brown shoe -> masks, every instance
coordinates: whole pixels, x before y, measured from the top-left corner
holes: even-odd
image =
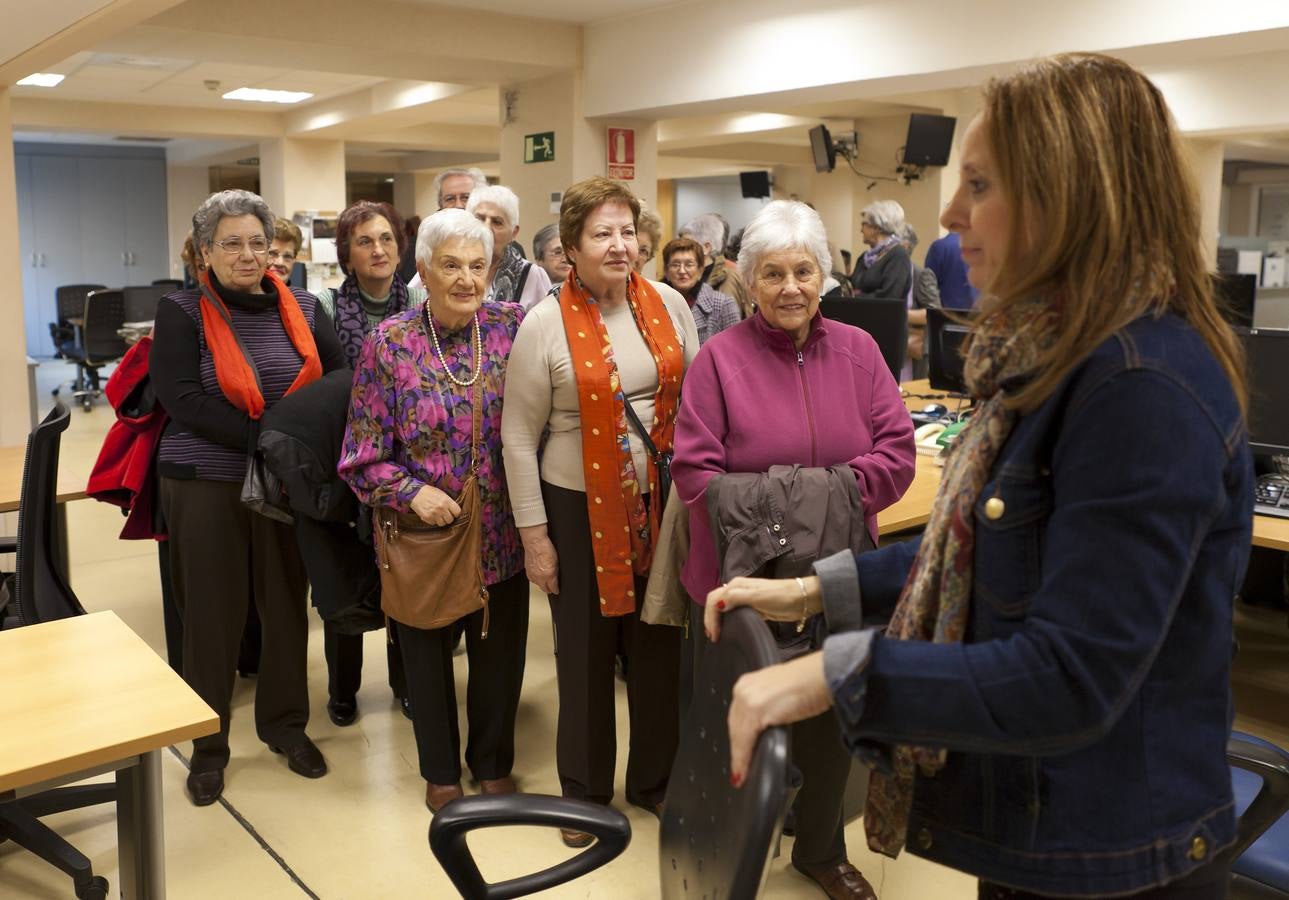
[[[464,796],[464,792],[460,783],[449,785],[442,785],[427,782],[425,802],[427,807],[434,813],[438,812],[449,803]]]
[[[815,867],[804,867],[794,863],[794,868],[817,883],[824,891],[826,895],[834,900],[877,900],[877,896],[872,886],[849,861],[844,860],[840,863]]]
[[[589,846],[594,840],[594,836],[589,833],[572,829],[566,829],[560,828],[560,834],[564,844],[571,848],[583,848]]]
[[[479,779],[480,793],[484,795],[498,795],[513,794],[517,792],[517,788],[513,779],[509,776],[505,776],[495,779]]]

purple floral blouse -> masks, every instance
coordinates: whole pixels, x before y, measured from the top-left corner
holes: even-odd
[[[473,387],[458,386],[447,377],[432,345],[422,314],[425,304],[421,304],[385,320],[366,337],[356,365],[349,413],[337,472],[363,503],[410,512],[410,503],[421,487],[430,484],[456,497],[462,486],[470,467]],[[513,519],[504,473],[501,445],[501,415],[507,360],[524,311],[516,303],[484,302],[478,313],[483,342],[482,395],[484,410],[481,426],[478,467],[483,545],[484,582],[491,586],[522,570],[522,546]],[[473,325],[449,333],[438,321],[434,323],[442,351],[455,378],[466,380],[473,371]]]

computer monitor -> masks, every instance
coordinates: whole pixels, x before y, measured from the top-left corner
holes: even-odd
[[[770,174],[767,170],[743,172],[739,173],[742,198],[767,198],[771,196],[771,189]]]
[[[963,345],[973,326],[974,313],[955,310],[951,313],[941,308],[928,308],[925,347],[928,363],[929,384],[932,389],[968,394],[963,373],[964,362]]]
[[[1249,394],[1249,446],[1256,455],[1289,455],[1289,329],[1236,329],[1242,338],[1247,357]]]
[[[954,117],[938,115],[913,113],[910,118],[903,157],[903,162],[908,165],[927,166],[944,166],[948,163],[956,121]]]
[[[810,129],[809,133],[813,160],[817,172],[824,173],[833,171],[836,163],[836,150],[830,134],[827,128],[822,124]]]
[[[1214,294],[1223,315],[1230,324],[1247,328],[1253,327],[1254,309],[1256,297],[1258,276],[1253,274],[1219,273],[1214,276]]]
[[[907,304],[905,298],[837,298],[825,297],[820,299],[820,312],[825,318],[859,327],[874,338],[887,365],[898,383],[907,348],[908,334]]]

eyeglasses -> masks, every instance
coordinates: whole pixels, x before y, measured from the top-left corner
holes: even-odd
[[[444,195],[440,197],[439,204],[440,209],[458,206],[463,209],[469,199],[470,192],[460,194],[454,194]]]
[[[294,253],[290,251],[281,251],[270,249],[268,252],[268,258],[271,260],[279,260],[285,263],[292,263],[296,258]]]
[[[263,255],[268,252],[269,244],[264,238],[260,237],[244,241],[240,238],[231,238],[221,241],[212,241],[215,245],[220,247],[224,253],[234,256],[240,256],[247,247],[255,255]]]
[[[544,252],[544,256],[545,256],[555,259],[565,259],[565,254],[561,245],[551,245]]]
[[[653,258],[654,252],[652,248],[646,245],[644,245],[639,247],[639,258],[647,262]]]
[[[697,270],[698,264],[693,261],[673,261],[668,263],[666,267],[668,271],[680,272]]]

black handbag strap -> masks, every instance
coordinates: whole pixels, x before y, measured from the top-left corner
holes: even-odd
[[[660,459],[660,454],[649,433],[643,426],[634,410],[630,401],[624,394],[624,410],[627,417],[638,433],[649,456],[656,462]]]

